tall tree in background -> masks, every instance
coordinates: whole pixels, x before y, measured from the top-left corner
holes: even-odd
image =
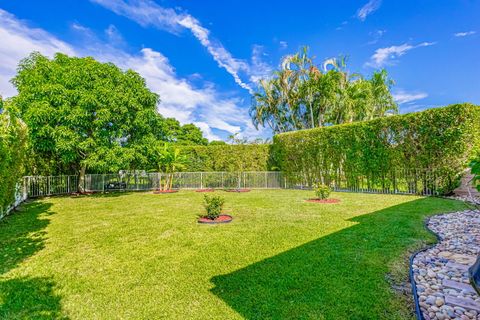
[[[100,63],[89,57],[85,58],[69,57],[63,54],[56,54],[53,60],[38,53],[34,53],[20,62],[17,76],[11,80],[19,92],[13,100],[12,109],[28,124],[33,156],[36,160],[33,174],[55,174],[78,173],[81,187],[86,170],[97,172],[113,172],[123,169],[145,168],[154,151],[154,146],[174,136],[176,140],[185,135],[168,132],[168,123],[157,111],[158,96],[148,89],[143,78],[132,70],[123,71],[111,63]],[[194,132],[194,140],[201,140],[201,134],[188,126],[182,129],[189,133]]]
[[[370,79],[366,79],[359,74],[350,74],[347,69],[345,57],[336,58],[325,61],[321,69],[313,63],[314,59],[308,55],[308,48],[304,47],[300,52],[284,58],[279,70],[275,71],[272,77],[260,81],[258,90],[253,96],[250,112],[254,126],[270,127],[276,133],[358,121],[367,120],[397,112],[398,108],[394,101],[390,91],[393,81],[389,79],[385,70],[375,72]]]

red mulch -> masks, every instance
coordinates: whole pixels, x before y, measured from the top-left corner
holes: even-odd
[[[215,192],[215,189],[210,188],[208,189],[197,189],[196,192]]]
[[[211,224],[215,224],[226,223],[231,222],[233,218],[232,216],[225,214],[221,214],[223,215],[219,215],[216,219],[213,220],[206,217],[200,217],[198,220],[199,223]]]
[[[70,195],[73,196],[77,196],[88,195],[92,195],[95,193],[91,191],[87,191],[89,192],[75,192]]]
[[[152,193],[157,194],[163,194],[176,193],[179,191],[177,190],[157,190]]]
[[[245,192],[249,192],[252,190],[248,189],[225,189],[226,192],[235,192],[240,193]]]
[[[338,199],[308,199],[305,201],[315,203],[322,203],[327,204],[338,203],[341,201]]]

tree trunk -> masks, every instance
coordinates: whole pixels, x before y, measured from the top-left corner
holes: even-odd
[[[79,174],[78,185],[78,192],[80,193],[84,193],[85,191],[85,179],[86,169],[86,165],[82,164],[81,167]]]

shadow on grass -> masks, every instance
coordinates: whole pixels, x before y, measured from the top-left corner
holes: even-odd
[[[54,214],[50,210],[52,204],[43,202],[32,202],[22,205],[22,212],[16,212],[0,221],[0,275],[5,273],[14,268],[20,263],[40,250],[44,248],[44,238],[46,233],[44,229],[49,224],[49,220],[41,217],[42,216]]]
[[[18,278],[3,281],[0,277],[0,319],[31,319],[39,320],[62,319],[69,319],[62,314],[61,304],[61,298],[53,292],[54,286],[52,279],[46,278]]]
[[[211,291],[246,319],[411,319],[412,315],[405,302],[395,296],[386,279],[390,266],[405,257],[405,253],[422,244],[426,239],[433,240],[423,227],[423,220],[430,214],[459,210],[459,204],[448,200],[427,198],[409,202],[350,219],[358,224],[284,252],[228,274],[213,277],[211,281],[215,286]],[[407,276],[408,270],[404,270],[403,276]]]
[[[50,209],[52,204],[43,202],[32,202],[22,205],[22,212],[17,212],[0,221],[0,319],[66,319],[61,310],[60,299],[53,291],[55,284],[52,279],[40,277],[11,277],[6,274],[17,267],[24,261],[34,255],[45,247],[46,228],[49,223],[47,216],[54,214]]]

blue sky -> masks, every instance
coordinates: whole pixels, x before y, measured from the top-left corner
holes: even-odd
[[[133,0],[86,0],[68,1],[0,0],[0,94],[7,97],[14,95],[15,91],[8,81],[14,74],[19,60],[35,50],[50,56],[59,51],[76,56],[92,56],[101,61],[110,61],[125,69],[132,68],[145,78],[149,87],[162,96],[159,111],[166,116],[178,118],[182,123],[196,123],[209,139],[223,139],[235,132],[247,137],[270,136],[269,130],[256,131],[249,120],[250,94],[259,78],[268,76],[284,56],[295,52],[303,45],[308,45],[318,64],[327,59],[341,54],[349,56],[349,70],[367,75],[379,68],[386,68],[396,83],[393,91],[403,113],[460,102],[480,103],[480,1],[429,0],[419,1],[368,0],[362,1],[298,1],[294,2],[246,0],[239,1]]]

